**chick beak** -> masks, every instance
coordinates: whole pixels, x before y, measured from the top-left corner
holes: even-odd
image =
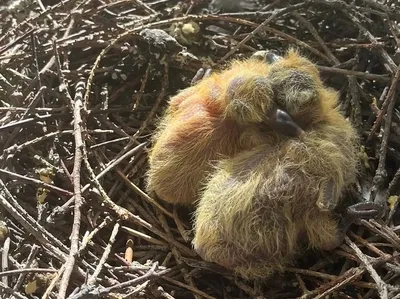
[[[267,122],[268,125],[277,132],[287,136],[293,137],[302,138],[305,133],[303,129],[297,124],[287,112],[283,110],[278,108],[274,108],[270,113]]]

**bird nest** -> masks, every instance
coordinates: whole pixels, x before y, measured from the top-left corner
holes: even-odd
[[[398,83],[400,74],[400,5],[396,2],[367,0],[245,1],[218,1],[160,0],[156,1],[50,0],[22,0],[5,3],[0,9],[0,165],[0,239],[1,244],[0,294],[7,298],[312,298],[400,298],[399,275],[400,225],[398,203],[400,171],[400,119]],[[248,281],[217,265],[203,261],[191,247],[191,210],[169,205],[144,191],[149,139],[169,97],[189,85],[194,74],[201,67],[221,68],[232,59],[248,57],[259,49],[275,49],[282,52],[293,46],[316,64],[325,83],[340,92],[341,110],[362,136],[360,155],[362,168],[355,191],[366,200],[379,201],[389,208],[383,219],[362,220],[351,227],[342,245],[333,251],[310,253],[282,275],[263,281]]]

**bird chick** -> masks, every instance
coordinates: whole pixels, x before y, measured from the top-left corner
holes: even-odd
[[[336,215],[335,209],[341,201],[343,192],[347,187],[355,182],[358,163],[357,149],[358,139],[357,134],[350,124],[337,110],[337,93],[325,87],[322,83],[314,65],[294,52],[290,52],[287,56],[270,65],[267,73],[263,80],[270,88],[269,97],[278,105],[290,114],[292,118],[304,131],[301,138],[266,138],[266,133],[261,130],[251,132],[253,141],[251,148],[239,151],[236,155],[222,159],[214,165],[208,176],[199,199],[194,222],[195,236],[193,242],[194,248],[204,260],[217,263],[236,272],[246,278],[265,278],[277,271],[282,271],[307,249],[330,250],[340,245],[349,226],[358,218],[368,218],[376,216],[379,212],[379,206],[371,203],[361,203],[347,207],[343,215]],[[237,113],[238,109],[228,109],[235,102],[231,100],[225,109],[239,121],[247,120],[248,114]],[[262,104],[252,97],[252,102],[260,105],[252,105],[257,111],[266,114]],[[252,117],[259,117],[262,113],[253,112]],[[238,85],[235,90],[240,90],[242,85]]]
[[[154,191],[161,199],[173,203],[188,204],[197,203],[194,221],[194,248],[203,259],[220,264],[247,278],[266,277],[277,270],[282,270],[307,248],[329,250],[340,244],[348,227],[358,218],[376,216],[377,210],[376,205],[363,203],[348,207],[343,215],[337,215],[334,210],[340,202],[344,190],[355,181],[357,172],[357,150],[358,139],[354,129],[337,110],[337,93],[325,87],[314,64],[291,49],[283,58],[272,52],[256,53],[251,59],[233,62],[226,70],[209,74],[172,98],[153,138],[153,146],[149,154],[148,191]]]
[[[274,102],[275,94],[279,97],[279,91],[274,90],[273,80],[280,84],[279,78],[275,78],[274,69],[269,63],[255,58],[251,58],[244,61],[235,61],[225,70],[213,73],[170,99],[167,109],[160,121],[152,139],[153,145],[149,154],[149,170],[147,174],[147,192],[154,192],[162,199],[170,203],[191,204],[198,198],[198,191],[205,180],[214,163],[223,157],[232,157],[237,153],[245,149],[250,149],[264,140],[275,140],[289,136],[301,136],[303,131],[293,120],[288,113]],[[314,66],[292,51],[284,61],[292,63],[295,68],[305,63],[305,68]],[[301,113],[307,113],[306,104],[302,103],[306,106],[294,108],[289,105],[292,112]],[[314,75],[317,79],[319,75],[313,67]]]

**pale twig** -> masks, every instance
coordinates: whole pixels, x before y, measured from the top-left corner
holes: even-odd
[[[117,235],[119,231],[120,225],[119,223],[116,223],[112,231],[109,241],[97,266],[93,274],[89,278],[87,283],[88,285],[95,284],[96,280],[102,269],[108,258]]]
[[[359,249],[357,245],[353,242],[346,236],[345,239],[346,243],[351,247],[357,256],[366,268],[375,282],[376,282],[377,287],[380,298],[384,299],[388,298],[388,290],[387,285],[381,278],[371,264],[368,257]]]
[[[47,231],[28,214],[18,203],[11,195],[6,192],[7,196],[7,200],[0,192],[0,203],[5,209],[9,213],[30,233],[34,235],[36,239],[56,257],[61,261],[64,262],[67,255],[57,247],[65,249],[66,249],[64,245]],[[3,190],[6,189],[4,183],[0,180]],[[53,245],[52,243],[56,243],[58,247]]]
[[[34,244],[31,249],[29,256],[28,256],[24,265],[25,268],[21,270],[29,269],[30,268],[38,252],[40,247],[38,245]],[[26,276],[26,273],[22,272],[19,276],[13,288],[16,292],[23,283]]]
[[[99,180],[103,177],[120,163],[126,159],[139,152],[144,149],[148,142],[143,142],[134,148],[130,150],[121,156],[111,161],[110,162],[100,173],[95,176],[94,180]],[[53,222],[53,218],[57,215],[59,216],[65,214],[69,207],[73,202],[74,198],[72,197],[63,205],[50,214],[47,221],[49,222]],[[84,186],[81,191],[83,193],[87,191],[90,187],[93,184],[89,183]]]
[[[65,298],[70,279],[76,260],[79,248],[79,234],[81,223],[82,190],[81,189],[81,168],[83,156],[83,148],[85,145],[83,139],[83,123],[81,113],[83,102],[82,102],[84,87],[85,85],[83,80],[77,82],[75,90],[75,98],[73,101],[68,89],[68,83],[62,73],[60,61],[55,40],[53,40],[54,54],[59,75],[61,81],[60,88],[73,107],[74,123],[75,154],[74,161],[74,165],[72,174],[74,191],[74,216],[71,235],[71,245],[69,255],[65,264],[65,269],[60,283],[60,287],[58,295],[58,298],[63,299]]]
[[[2,173],[10,177],[14,177],[20,179],[24,181],[29,182],[51,190],[62,194],[65,195],[73,195],[73,193],[71,192],[55,186],[44,182],[40,180],[32,178],[9,171],[2,169],[0,169],[0,173]]]
[[[1,268],[2,272],[0,273],[0,277],[2,277],[2,283],[6,286],[8,287],[8,279],[7,275],[2,276],[1,273],[3,273],[7,272],[8,268],[8,259],[11,241],[10,237],[8,236],[2,245],[3,246],[2,251],[2,261]]]
[[[0,272],[0,277],[5,277],[14,275],[18,274],[35,273],[53,273],[58,271],[55,269],[37,268],[25,268],[23,269],[10,270],[6,271]]]
[[[11,288],[5,285],[1,282],[0,283],[0,290],[3,290],[0,293],[4,293],[9,294],[13,296],[18,299],[28,299],[27,297],[22,295],[18,292],[15,291]]]
[[[272,13],[270,17],[269,17],[254,30],[249,34],[242,40],[231,50],[220,59],[219,62],[220,63],[224,62],[227,59],[241,47],[251,39],[253,38],[265,28],[263,27],[267,25],[270,23],[275,19],[283,15],[307,6],[309,5],[309,1],[306,1],[301,3],[290,6],[280,9],[276,10]]]
[[[171,271],[168,269],[164,270],[157,273],[155,271],[159,264],[156,262],[149,271],[145,274],[137,278],[132,279],[122,283],[117,284],[113,286],[105,288],[103,287],[95,288],[91,285],[87,287],[85,286],[81,291],[74,295],[69,297],[68,299],[79,299],[83,298],[92,297],[99,298],[106,294],[110,293],[117,290],[140,284],[154,277],[161,276]]]

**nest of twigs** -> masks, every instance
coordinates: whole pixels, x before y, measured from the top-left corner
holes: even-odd
[[[400,5],[396,2],[367,0],[245,1],[206,1],[172,0],[144,1],[72,0],[26,0],[3,2],[0,12],[0,240],[1,244],[0,295],[4,298],[315,298],[400,298],[400,248],[398,203],[400,170],[400,114],[398,84],[400,73]],[[169,206],[144,192],[144,177],[147,167],[148,138],[169,97],[188,85],[199,67],[219,68],[232,58],[250,56],[255,50],[276,49],[282,52],[293,45],[316,63],[326,84],[340,91],[342,112],[350,119],[363,138],[363,147],[360,152],[363,168],[356,189],[359,195],[370,201],[378,200],[390,208],[383,219],[363,220],[351,228],[344,243],[333,252],[315,253],[298,262],[297,267],[288,269],[283,276],[266,282],[248,282],[215,265],[202,261],[191,247],[190,213],[182,208]]]

